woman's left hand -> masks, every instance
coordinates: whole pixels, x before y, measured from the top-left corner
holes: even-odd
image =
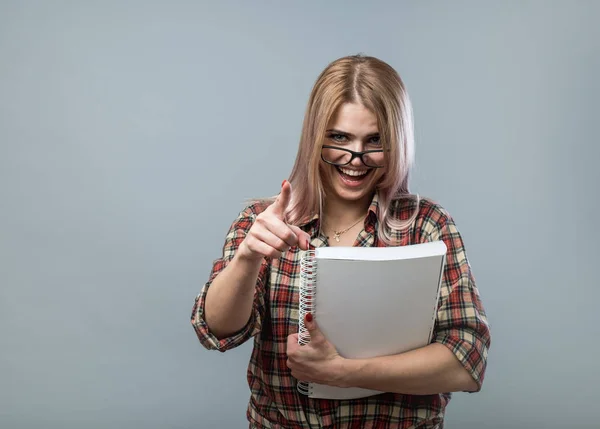
[[[331,385],[341,387],[345,387],[343,382],[344,376],[344,358],[340,356],[335,348],[325,337],[319,329],[316,323],[312,318],[312,315],[308,314],[305,320],[305,325],[310,334],[310,342],[305,345],[298,344],[298,334],[293,334],[288,336],[287,345],[287,365],[290,369],[293,377],[300,381]]]

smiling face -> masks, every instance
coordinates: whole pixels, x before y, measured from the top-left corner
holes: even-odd
[[[368,166],[364,164],[358,156],[345,166],[335,166],[321,160],[321,169],[328,200],[332,198],[341,203],[354,203],[369,204],[376,185],[383,175],[383,168],[374,168],[375,165],[383,164],[383,152],[373,152],[362,156]],[[382,149],[376,116],[362,105],[357,103],[346,103],[341,105],[328,123],[326,131],[324,145],[359,152]],[[329,148],[322,148],[322,156],[330,162],[341,163],[350,158],[350,153]]]

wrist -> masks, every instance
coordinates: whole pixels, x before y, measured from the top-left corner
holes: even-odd
[[[355,359],[348,359],[340,357],[340,360],[337,367],[337,381],[338,387],[357,387],[357,380],[356,376],[360,368],[360,362]]]
[[[262,264],[263,256],[252,252],[244,242],[242,242],[235,256],[239,263],[251,267]]]

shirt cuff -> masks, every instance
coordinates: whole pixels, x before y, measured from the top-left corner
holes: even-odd
[[[234,334],[225,338],[219,339],[211,332],[206,322],[204,312],[206,295],[211,282],[205,284],[199,295],[195,299],[192,313],[191,322],[202,346],[209,350],[217,350],[223,352],[236,347],[242,344],[260,331],[256,318],[257,309],[253,308],[249,321],[241,330]],[[253,305],[256,307],[256,298]]]
[[[482,387],[487,359],[488,350],[485,344],[473,334],[464,331],[458,332],[454,332],[455,330],[448,331],[439,333],[434,340],[435,343],[443,344],[452,352],[462,365],[469,373],[477,384],[477,390],[469,393],[479,392]]]

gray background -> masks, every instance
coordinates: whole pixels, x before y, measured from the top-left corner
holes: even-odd
[[[221,248],[225,233],[246,198],[275,194],[292,167],[308,93],[319,72],[334,58],[359,52],[382,57],[401,72],[414,103],[417,132],[417,161],[412,190],[437,200],[452,213],[462,233],[492,326],[493,340],[485,386],[479,395],[456,394],[448,409],[447,428],[597,428],[599,290],[595,267],[598,254],[598,150],[600,1],[414,2],[210,2],[5,1],[0,1],[0,428],[173,428],[244,427],[248,390],[244,377],[251,344],[224,354],[202,350],[189,323],[192,303]]]

